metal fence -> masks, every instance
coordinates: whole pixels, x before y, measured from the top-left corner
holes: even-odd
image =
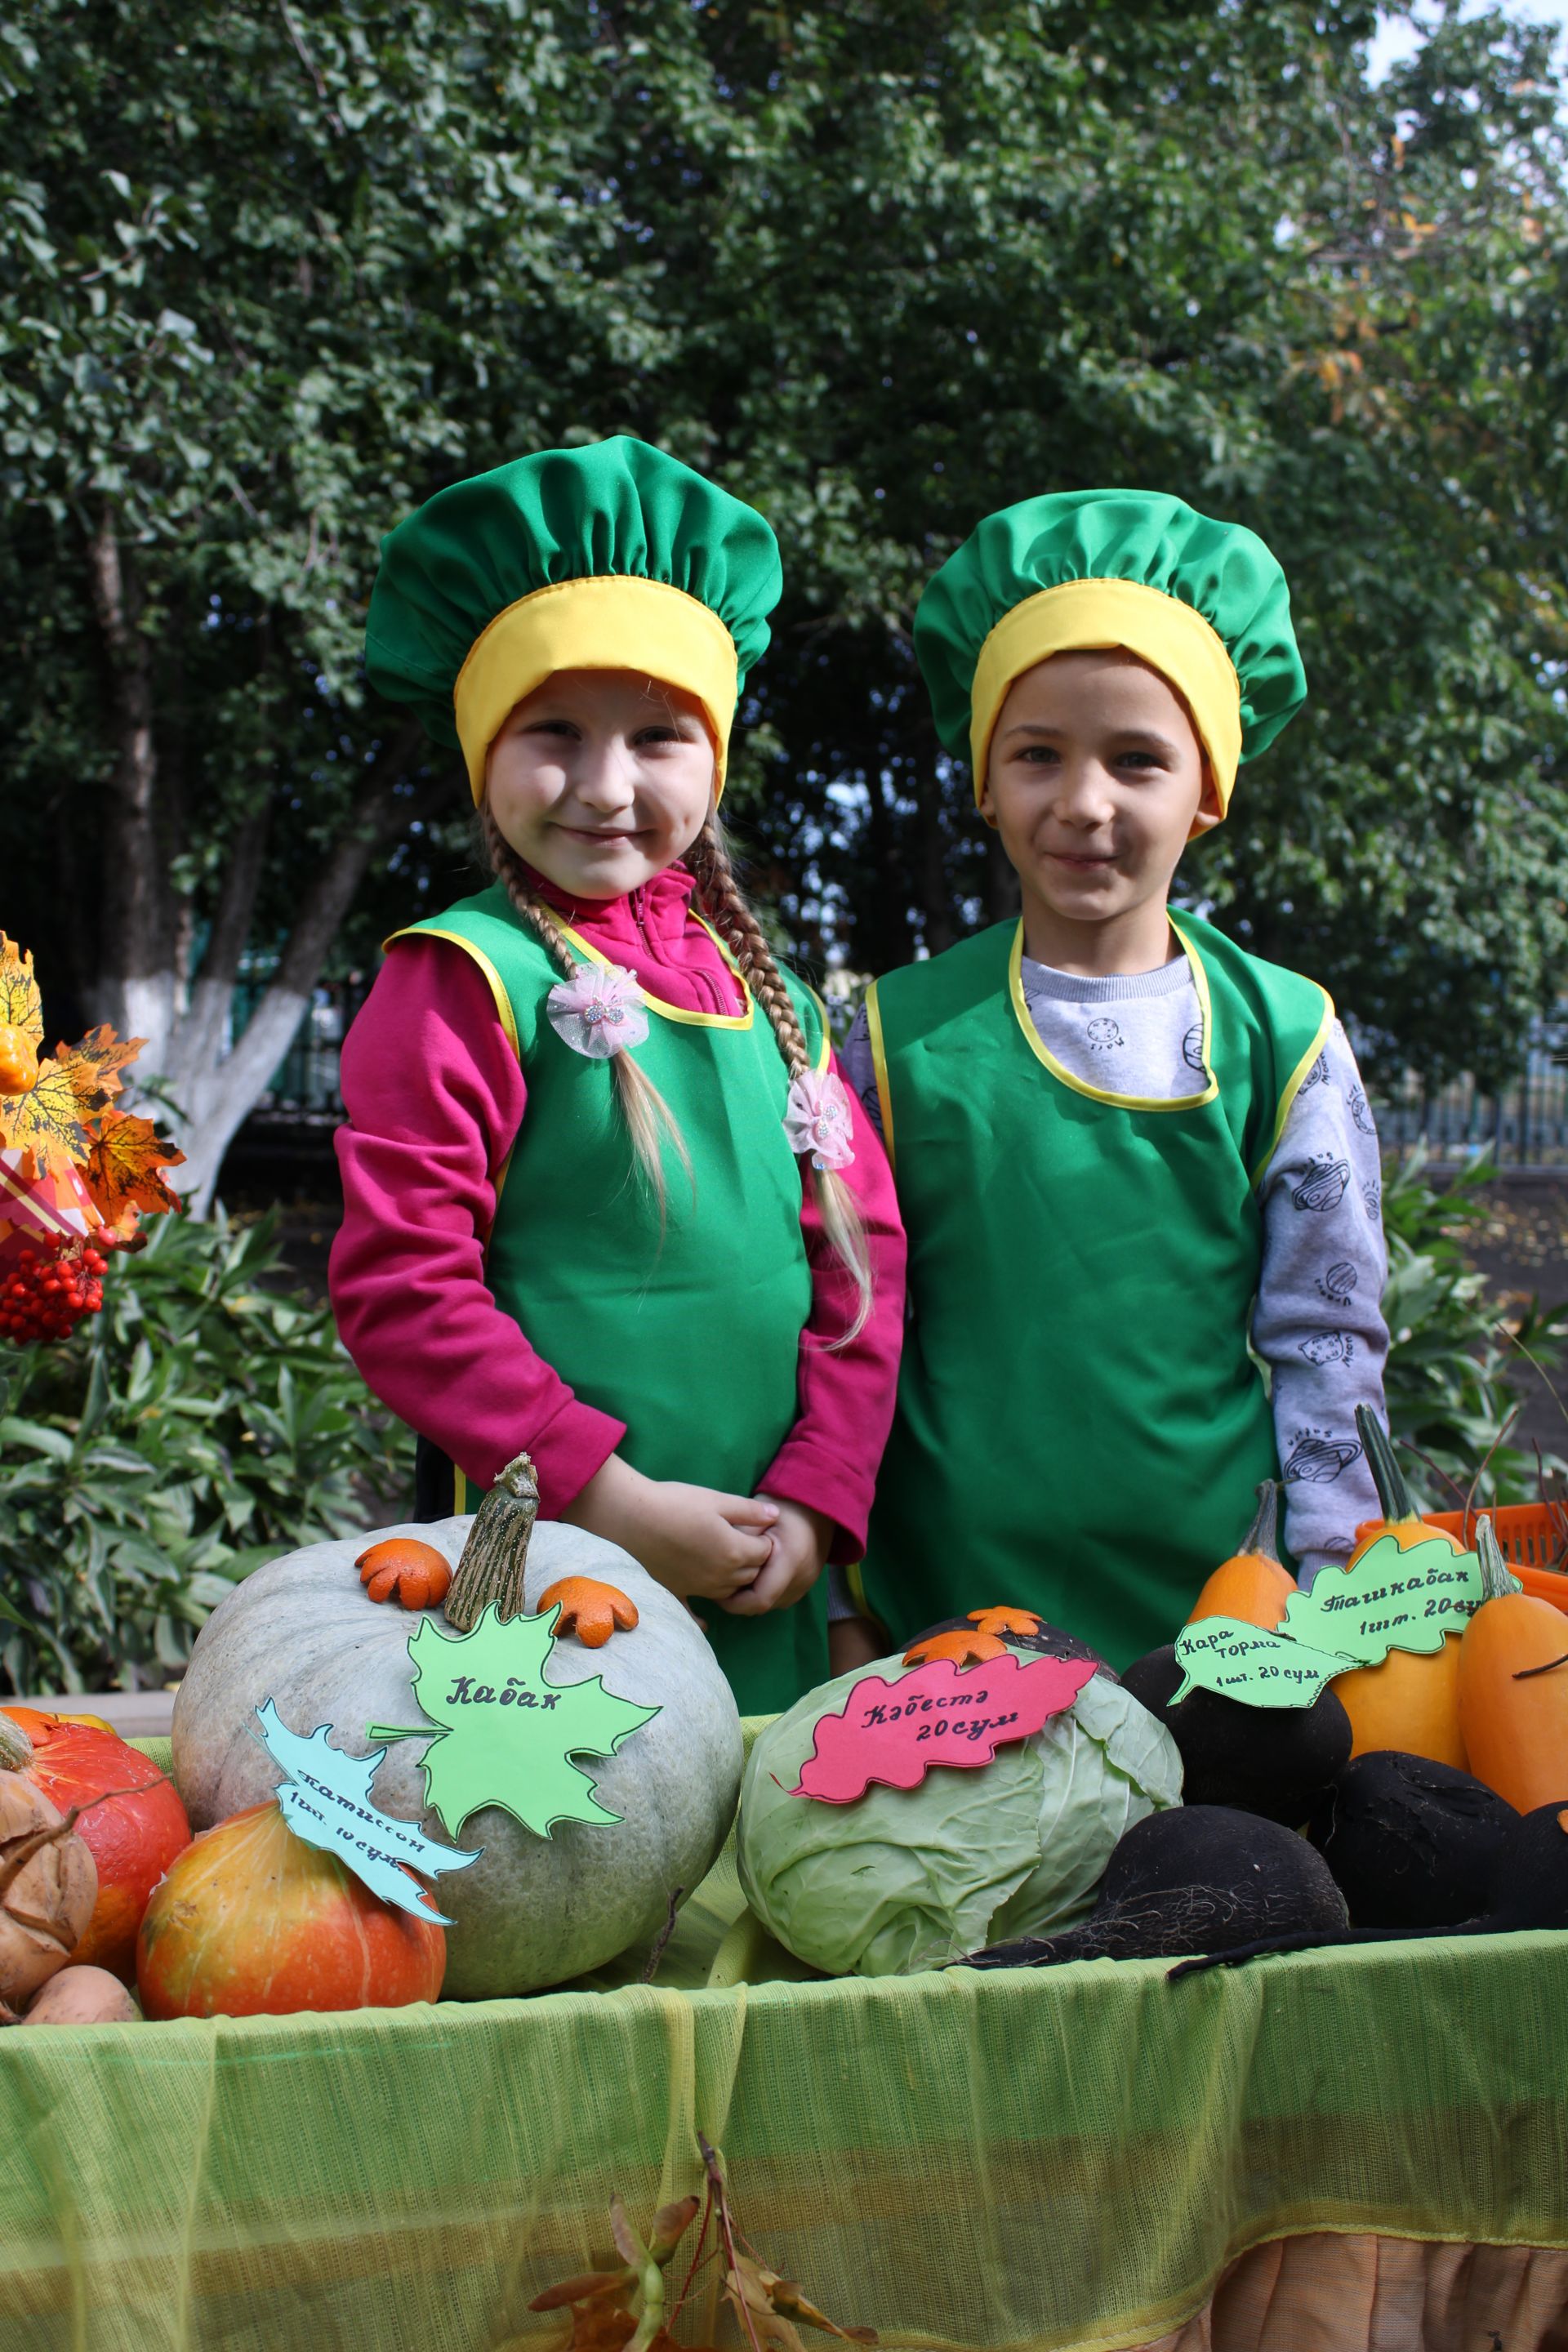
[[[1468,1076],[1429,1093],[1413,1074],[1396,1090],[1373,1093],[1373,1104],[1382,1146],[1402,1157],[1423,1145],[1435,1158],[1456,1163],[1489,1151],[1503,1167],[1544,1169],[1568,1166],[1568,1028],[1543,1028],[1520,1078],[1499,1092],[1485,1092]],[[368,977],[359,974],[316,989],[312,1004],[257,1108],[272,1117],[294,1115],[313,1122],[341,1117],[340,1063],[342,1042],[370,986]],[[234,1034],[242,1030],[263,984],[258,981],[244,982],[235,992]],[[847,1029],[850,1004],[834,1026]],[[829,1000],[847,992],[835,988],[829,975]]]

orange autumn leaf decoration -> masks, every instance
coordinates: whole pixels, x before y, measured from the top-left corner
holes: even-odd
[[[120,1041],[110,1028],[99,1026],[75,1047],[63,1047],[39,1063],[36,1079],[25,1092],[0,1095],[0,1143],[28,1152],[34,1176],[60,1172],[72,1166],[86,1166],[93,1139],[88,1129],[121,1087],[119,1070],[134,1058],[144,1040]]]
[[[106,1223],[116,1229],[134,1221],[134,1212],[160,1213],[179,1208],[179,1197],[164,1181],[162,1170],[184,1163],[184,1155],[162,1142],[152,1121],[111,1108],[100,1113],[84,1167],[85,1177]]]
[[[586,1648],[595,1649],[604,1646],[616,1630],[629,1631],[638,1623],[638,1612],[634,1603],[616,1587],[590,1577],[570,1576],[554,1581],[539,1598],[538,1614],[559,1602],[562,1612],[555,1630],[558,1636],[574,1633]]]
[[[1042,1621],[1037,1612],[1007,1606],[998,1606],[969,1612],[970,1621],[981,1633],[998,1635],[1009,1633],[1032,1635],[1039,1632]]]
[[[354,1562],[371,1600],[381,1604],[395,1599],[405,1609],[414,1610],[440,1605],[450,1587],[452,1571],[446,1556],[425,1540],[409,1538],[387,1538],[371,1546]]]
[[[992,1633],[976,1630],[973,1632],[954,1631],[927,1636],[916,1642],[903,1654],[903,1664],[910,1665],[943,1659],[951,1660],[961,1666],[985,1662],[1006,1654],[1005,1643]]]
[[[39,987],[35,977],[31,951],[24,951],[0,929],[0,1027],[17,1029],[37,1046],[44,1034]]]

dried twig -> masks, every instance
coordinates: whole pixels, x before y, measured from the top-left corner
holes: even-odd
[[[1510,1432],[1524,1407],[1520,1403],[1505,1417],[1475,1474],[1465,1499],[1463,1513],[1462,1539],[1468,1541],[1476,1495],[1481,1481],[1497,1450]]]
[[[700,2130],[697,2135],[718,2219],[720,2233],[723,2242],[730,2278],[734,2282],[734,2290],[730,2298],[743,2326],[752,2352],[762,2352],[747,2302],[740,2287],[740,2262],[719,2155]]]
[[[670,1892],[667,1920],[656,1937],[642,1972],[641,1980],[644,1984],[651,1983],[658,1970],[675,1929],[679,1904],[685,1890],[678,1885]]]

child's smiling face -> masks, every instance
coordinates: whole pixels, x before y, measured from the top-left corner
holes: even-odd
[[[716,768],[713,746],[696,698],[634,671],[559,671],[513,709],[489,750],[486,775],[487,800],[508,845],[535,870],[574,898],[609,898],[639,887],[680,857],[695,840],[711,807]]]
[[[1049,657],[1015,680],[997,717],[980,805],[1020,877],[1028,952],[1047,962],[1100,961],[1108,949],[1115,970],[1152,969],[1169,950],[1164,910],[1172,877],[1189,835],[1219,823],[1220,809],[1186,706],[1164,677],[1135,657],[1114,650],[1071,652]]]

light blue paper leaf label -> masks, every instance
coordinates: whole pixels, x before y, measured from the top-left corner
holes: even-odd
[[[308,1738],[288,1729],[269,1697],[258,1711],[262,1745],[289,1777],[277,1794],[286,1824],[308,1844],[336,1855],[379,1897],[416,1916],[446,1926],[452,1924],[409,1871],[429,1874],[467,1867],[479,1858],[479,1851],[464,1851],[434,1843],[414,1824],[384,1814],[370,1799],[369,1787],[386,1753],[384,1747],[362,1759],[352,1758],[327,1744],[330,1726],[320,1726]]]

